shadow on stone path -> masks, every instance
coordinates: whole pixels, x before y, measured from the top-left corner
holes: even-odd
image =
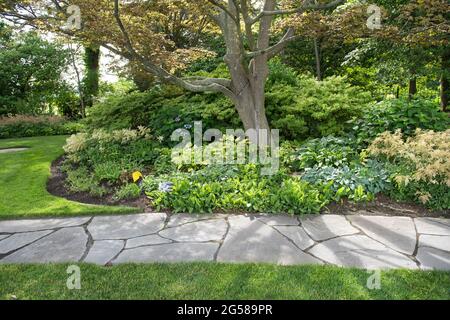
[[[130,263],[208,261],[240,263],[249,262],[260,262],[287,265],[316,264],[327,264],[368,269],[390,269],[394,268],[450,270],[450,221],[446,219],[372,216],[312,215],[308,216],[266,215],[167,215],[162,212],[134,215],[0,221],[0,263],[37,263],[84,262],[104,265]]]

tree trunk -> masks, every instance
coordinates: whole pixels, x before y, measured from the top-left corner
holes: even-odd
[[[417,80],[414,76],[414,78],[411,78],[409,82],[409,98],[412,99],[413,97],[417,92]]]
[[[321,62],[321,58],[319,44],[317,38],[314,38],[314,49],[315,53],[316,69],[317,80],[320,81],[322,81]]]
[[[100,65],[100,47],[98,46],[93,45],[85,47],[85,75],[83,80],[85,97],[85,105],[89,107],[93,106],[94,98],[98,95],[99,89],[99,83],[100,73],[99,69]]]
[[[237,27],[234,21],[224,14],[223,18],[225,22],[223,32],[227,50],[224,60],[227,65],[230,72],[232,83],[232,90],[235,96],[234,100],[235,106],[246,131],[253,129],[254,134],[249,136],[250,141],[260,145],[270,141],[270,129],[265,110],[265,85],[269,72],[268,61],[268,57],[265,53],[257,56],[251,59],[250,64],[246,59]],[[272,19],[272,17],[264,17],[259,26],[260,30],[256,45],[258,50],[269,48],[269,35]],[[275,10],[275,2],[267,1],[263,10],[270,11]],[[267,129],[267,139],[259,139],[260,129]],[[230,1],[228,7],[231,13],[237,13],[234,2]]]
[[[440,84],[440,91],[441,105],[442,109],[444,112],[448,112],[448,106],[450,94],[450,85],[449,81],[450,75],[450,50],[447,50],[442,56],[442,72]]]

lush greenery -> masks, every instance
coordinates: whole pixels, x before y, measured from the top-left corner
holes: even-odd
[[[443,131],[450,127],[450,119],[449,115],[439,110],[439,106],[435,103],[429,100],[420,98],[414,99],[394,99],[382,101],[371,108],[366,112],[362,118],[351,121],[352,130],[357,139],[358,145],[366,145],[380,134],[386,131],[394,132],[399,129],[407,136],[412,136],[417,128],[439,131]]]
[[[25,147],[31,148],[24,151],[12,153],[4,153],[0,154],[0,193],[2,196],[2,201],[0,201],[0,219],[8,219],[20,217],[53,216],[63,216],[97,214],[126,213],[137,212],[135,208],[86,205],[70,201],[50,195],[46,190],[46,186],[50,173],[50,163],[64,153],[62,147],[67,137],[61,136],[55,136],[53,137],[46,137],[19,139],[0,140],[0,148]]]
[[[80,123],[67,121],[66,119],[58,116],[46,116],[16,115],[14,116],[0,117],[0,139],[42,136],[65,135],[74,134],[82,130],[82,126]]]
[[[160,149],[152,136],[147,129],[140,127],[136,130],[129,130],[125,129],[108,132],[102,129],[96,130],[91,133],[81,133],[70,137],[64,149],[67,156],[63,169],[67,174],[67,183],[72,192],[88,192],[95,196],[104,196],[112,189],[118,192],[117,197],[122,199],[131,193],[131,186],[126,189],[120,188],[132,180],[132,173],[138,171],[144,171],[159,157]],[[132,191],[131,196],[137,193]]]
[[[450,272],[398,270],[381,272],[381,288],[377,290],[367,289],[367,279],[371,275],[364,270],[348,269],[329,266],[281,266],[258,264],[224,264],[188,263],[179,264],[120,265],[106,268],[92,265],[81,264],[81,290],[68,290],[66,286],[68,265],[0,265],[0,299],[12,299],[12,295],[18,300],[37,299],[186,299],[243,299],[322,300],[361,299],[366,300],[381,299],[400,300],[404,299],[449,300]]]
[[[26,32],[15,36],[10,30],[0,24],[0,116],[11,114],[29,114],[33,115],[56,112],[59,107],[63,108],[67,103],[70,90],[66,82],[61,80],[61,75],[68,65],[68,55],[66,50],[60,45],[44,40],[37,34],[33,32]]]
[[[292,100],[279,104],[290,110],[292,119],[288,112],[280,113],[289,125],[302,118],[301,114],[307,109],[313,114],[315,110],[329,120],[303,123],[304,130],[297,129],[298,137],[287,134],[281,146],[280,170],[273,176],[261,175],[262,164],[224,165],[212,163],[175,165],[172,161],[169,136],[176,128],[192,129],[194,120],[206,120],[206,125],[224,129],[236,120],[232,110],[228,113],[217,105],[218,96],[210,95],[210,106],[198,108],[200,96],[172,91],[165,88],[154,89],[147,93],[134,93],[122,98],[112,96],[92,109],[92,113],[86,120],[88,131],[71,138],[66,146],[68,183],[73,191],[85,191],[97,196],[113,194],[116,199],[135,198],[145,191],[156,210],[169,209],[175,212],[264,212],[297,214],[318,212],[331,202],[346,198],[358,202],[372,201],[378,194],[384,193],[398,200],[415,201],[434,209],[449,209],[449,189],[444,176],[438,184],[433,180],[419,181],[414,184],[398,183],[400,173],[413,175],[411,165],[406,165],[398,153],[393,154],[394,159],[379,156],[389,150],[366,150],[375,138],[384,132],[400,130],[406,137],[415,137],[417,129],[441,131],[449,127],[449,117],[439,110],[437,105],[425,99],[395,99],[367,105],[363,95],[359,98],[354,88],[345,85],[344,79],[332,78],[321,83],[295,74],[291,69],[272,64],[274,72],[271,79],[283,90],[299,83],[307,83],[309,87],[317,89],[319,93],[300,97],[297,104]],[[422,142],[424,159],[433,154],[434,162],[426,168],[432,171],[448,156],[447,145],[437,150],[436,144]],[[336,88],[347,88],[349,96],[340,102],[337,94],[326,95],[333,83]],[[131,182],[131,174],[135,171],[144,172],[145,178],[137,185]],[[226,154],[226,143],[219,141],[217,152]],[[221,110],[222,114],[202,113],[202,110]],[[151,130],[138,126],[145,123],[148,118]],[[301,137],[321,137],[302,142]],[[94,129],[105,122],[105,129]],[[338,114],[343,117],[338,123],[331,120],[339,118]],[[135,130],[119,129],[136,126]],[[284,122],[281,117],[272,122]],[[354,99],[355,103],[353,107],[348,103]],[[324,136],[330,130],[335,134]],[[344,104],[348,106],[343,109],[338,107]],[[147,139],[140,139],[145,132]],[[321,112],[313,106],[320,106]]]
[[[305,139],[309,137],[320,137],[324,135],[342,133],[346,122],[355,117],[361,116],[370,100],[369,96],[356,87],[348,85],[344,77],[332,77],[319,82],[310,77],[298,75],[295,71],[278,61],[270,63],[270,73],[267,91],[267,113],[272,127],[280,129],[281,135],[288,139]],[[101,127],[111,130],[124,129],[130,128],[135,129],[140,126],[152,128],[154,136],[163,137],[166,144],[170,144],[170,137],[173,131],[184,126],[192,126],[194,121],[202,121],[204,128],[230,129],[243,126],[231,101],[219,94],[196,94],[187,92],[172,86],[157,86],[145,93],[135,92],[124,95],[120,93],[109,96],[102,102],[90,109],[89,116],[85,121],[88,127],[93,129]],[[192,75],[210,76],[214,77],[227,76],[223,65],[219,65],[212,73],[198,72]]]

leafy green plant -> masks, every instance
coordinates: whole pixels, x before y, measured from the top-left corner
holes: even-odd
[[[139,198],[142,192],[142,191],[141,187],[136,184],[132,183],[123,186],[118,190],[117,191],[114,196],[114,199],[118,200],[122,200],[135,199]]]
[[[291,177],[281,172],[273,176],[260,176],[258,167],[254,165],[242,165],[238,166],[208,166],[198,171],[157,177],[147,176],[143,182],[143,187],[149,197],[158,209],[170,209],[176,212],[198,212],[231,211],[283,213],[297,214],[310,213],[317,213],[327,203],[328,199],[322,196],[319,190],[308,183]],[[171,183],[170,190],[161,188],[161,184]]]
[[[302,176],[302,179],[311,183],[322,184],[331,183],[331,186],[334,191],[338,191],[341,187],[348,188],[348,192],[354,192],[360,188],[361,186],[366,193],[376,194],[387,191],[391,189],[391,184],[390,173],[381,162],[375,161],[370,159],[365,163],[355,163],[350,168],[347,164],[337,168],[326,166],[322,167],[316,166],[312,168],[308,168]]]
[[[276,83],[270,88],[268,88],[267,97],[267,114],[272,126],[280,130],[282,135],[287,138],[300,140],[312,137],[320,137],[328,135],[342,133],[346,127],[346,122],[355,117],[361,116],[370,100],[370,96],[356,87],[352,87],[347,83],[345,78],[337,77],[329,77],[322,81],[318,82],[314,78],[305,76],[298,76],[296,84]]]
[[[305,143],[300,147],[292,151],[289,158],[290,160],[290,167],[295,171],[300,171],[307,168],[328,166],[338,168],[355,161],[359,161],[359,154],[353,145],[355,143],[351,139],[332,136],[328,136],[320,139],[312,139]]]
[[[70,137],[64,147],[66,154],[66,158],[63,168],[67,172],[70,189],[74,191],[80,191],[99,194],[99,191],[93,187],[95,185],[102,189],[102,194],[110,192],[106,187],[111,188],[125,184],[130,180],[131,174],[135,171],[142,171],[146,168],[152,165],[159,155],[158,143],[153,138],[148,129],[141,127],[137,130],[117,130],[109,132],[104,130],[96,130],[90,133],[81,133]]]
[[[85,167],[81,167],[76,169],[67,171],[67,177],[66,182],[69,188],[73,192],[88,192],[93,195],[99,197],[103,196],[107,194],[107,190],[102,186],[100,186],[96,180],[89,172]]]
[[[367,146],[372,140],[380,134],[386,131],[394,132],[399,129],[407,137],[414,135],[417,128],[439,131],[447,130],[450,126],[450,119],[448,115],[440,110],[439,105],[429,100],[421,99],[415,99],[411,100],[405,99],[392,99],[383,101],[369,108],[362,119],[358,119],[350,121],[352,128],[352,133],[356,138],[357,145],[363,145]]]

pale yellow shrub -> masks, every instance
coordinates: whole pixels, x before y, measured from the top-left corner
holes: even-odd
[[[415,136],[411,137],[404,141],[400,130],[395,133],[386,132],[377,137],[372,143],[368,149],[369,154],[376,156],[383,156],[397,163],[405,164],[411,168],[412,175],[399,175],[395,177],[395,181],[406,185],[411,181],[423,182],[434,184],[444,184],[450,187],[450,129],[443,132],[425,131],[417,129]],[[428,194],[420,194],[422,202],[426,202],[430,195]]]
[[[150,130],[144,127],[140,127],[136,130],[132,130],[126,129],[109,132],[103,129],[94,130],[91,134],[85,133],[80,133],[72,136],[67,139],[66,144],[63,148],[71,160],[77,162],[78,160],[77,153],[84,150],[88,144],[98,146],[98,151],[103,152],[105,144],[116,142],[114,143],[128,144],[139,139],[151,139]]]

